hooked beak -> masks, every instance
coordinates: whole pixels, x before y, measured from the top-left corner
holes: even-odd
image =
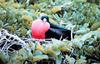
[[[45,18],[42,20],[45,22],[47,22],[47,19]]]

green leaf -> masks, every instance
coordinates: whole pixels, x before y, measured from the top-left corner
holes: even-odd
[[[33,61],[32,59],[33,62],[45,59],[49,59],[50,58],[46,55],[35,55],[37,56],[33,56]]]
[[[0,28],[2,28],[3,27],[3,23],[0,19]]]
[[[58,55],[60,56],[56,57],[56,64],[61,64],[62,60],[62,55]]]
[[[74,64],[75,63],[75,59],[67,55],[66,56],[66,62],[67,60],[69,64]]]

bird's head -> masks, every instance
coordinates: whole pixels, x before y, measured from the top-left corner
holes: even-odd
[[[49,22],[49,17],[47,16],[41,16],[41,20],[45,22],[45,21],[48,22]]]

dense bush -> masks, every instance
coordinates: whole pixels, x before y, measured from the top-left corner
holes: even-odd
[[[7,64],[14,64],[33,63],[33,64],[37,62],[50,62],[58,64],[87,64],[96,63],[100,63],[100,23],[100,1],[98,0],[91,0],[93,1],[87,0],[0,0],[0,27],[1,29],[5,29],[10,32],[8,33],[14,34],[18,36],[25,42],[26,42],[26,46],[18,51],[10,53],[7,55],[4,54],[9,52],[0,51],[0,63],[3,62]],[[60,41],[61,40],[51,39],[51,41],[43,41],[43,43],[41,46],[39,41],[32,40],[30,34],[31,36],[30,30],[31,24],[33,20],[38,18],[41,13],[45,13],[46,14],[50,17],[50,21],[55,24],[58,24],[63,26],[66,28],[70,29],[76,33],[75,38],[70,41],[66,40]],[[2,43],[0,39],[0,47]],[[0,36],[1,39],[3,37],[1,36]],[[1,46],[0,49],[1,51]]]

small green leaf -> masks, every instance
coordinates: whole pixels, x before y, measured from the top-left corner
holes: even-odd
[[[46,55],[35,55],[37,56],[33,56],[33,61],[32,59],[33,62],[45,59],[46,59],[50,58]]]

